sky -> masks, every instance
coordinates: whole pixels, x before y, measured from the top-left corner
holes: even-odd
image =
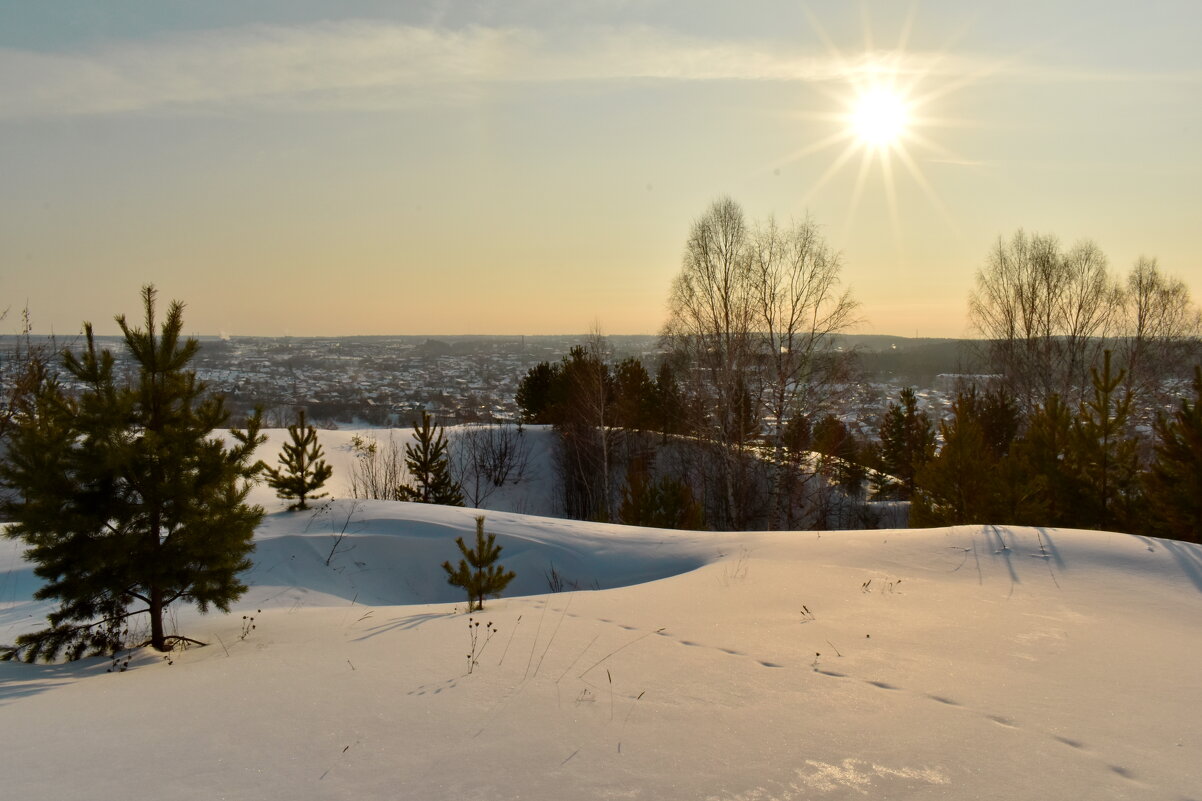
[[[109,2],[0,0],[0,307],[8,334],[27,305],[38,333],[74,334],[85,319],[111,334],[117,312],[139,319],[138,290],[146,282],[187,305],[185,327],[196,334],[261,335],[478,334],[657,333],[691,225],[715,199],[729,195],[753,221],[813,219],[842,260],[842,278],[862,305],[859,332],[916,336],[968,336],[967,297],[993,243],[1019,229],[1098,243],[1117,276],[1148,255],[1202,297],[1202,8],[1193,0],[1140,3],[929,0],[922,2],[629,2],[618,0],[321,3],[314,0]],[[894,136],[864,132],[862,97],[883,95],[898,109]]]

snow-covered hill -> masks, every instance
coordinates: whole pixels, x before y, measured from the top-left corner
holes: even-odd
[[[472,535],[476,511],[385,502],[334,501],[311,512],[289,513],[274,509],[260,529],[250,591],[229,616],[179,611],[179,630],[212,644],[175,653],[170,662],[148,650],[134,655],[128,671],[108,674],[108,659],[57,665],[0,664],[0,744],[3,797],[27,799],[742,799],[879,798],[1014,799],[1202,799],[1202,547],[1109,533],[984,527],[827,533],[696,533],[648,530],[487,511],[487,528],[504,548],[501,561],[519,573],[508,594],[469,621],[456,589],[445,584],[438,563],[455,556],[454,537]],[[0,562],[0,641],[36,624],[45,607],[30,599],[35,583],[11,542],[3,541]],[[570,590],[548,593],[551,565]],[[474,668],[467,658],[480,620]]]

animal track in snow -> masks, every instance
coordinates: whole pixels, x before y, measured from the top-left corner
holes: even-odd
[[[934,695],[927,695],[926,697],[932,700],[945,705],[957,707],[962,705],[953,700],[942,696]]]

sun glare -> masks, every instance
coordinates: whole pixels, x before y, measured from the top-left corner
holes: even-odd
[[[779,171],[779,164],[806,159],[820,153],[833,152],[829,165],[807,187],[801,203],[806,204],[842,173],[852,171],[848,212],[845,216],[845,237],[873,172],[879,174],[896,240],[902,241],[902,229],[898,198],[899,174],[905,174],[926,196],[950,227],[951,217],[922,168],[921,152],[948,163],[963,160],[932,137],[932,129],[959,123],[931,115],[933,102],[973,82],[974,75],[940,78],[934,67],[925,64],[926,58],[912,57],[907,46],[916,13],[912,8],[893,49],[875,47],[866,16],[863,52],[841,50],[812,13],[806,12],[813,31],[826,46],[830,60],[841,80],[812,84],[831,101],[830,109],[796,112],[798,117],[827,123],[830,127],[826,136],[818,136],[772,165]],[[935,51],[936,61],[943,54]]]
[[[883,87],[875,87],[863,93],[857,99],[851,117],[851,128],[855,135],[863,144],[875,148],[887,148],[899,142],[905,133],[908,115],[905,102],[897,92]]]

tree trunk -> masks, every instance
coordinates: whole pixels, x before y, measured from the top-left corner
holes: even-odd
[[[164,606],[162,589],[156,586],[151,588],[149,595],[150,600],[149,611],[151,626],[151,644],[154,649],[160,651],[167,651],[168,649],[165,639],[163,624],[163,616]]]

